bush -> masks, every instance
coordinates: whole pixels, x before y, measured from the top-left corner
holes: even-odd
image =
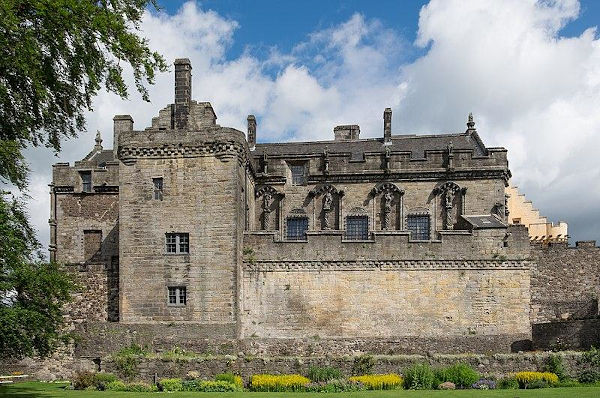
[[[578,377],[578,381],[583,384],[592,384],[597,382],[600,381],[600,373],[594,370],[586,370],[582,372],[581,372],[579,376]]]
[[[497,384],[497,388],[502,389],[517,389],[519,388],[519,384],[517,380],[513,377],[505,377],[500,380]]]
[[[352,368],[352,375],[355,376],[367,375],[372,373],[372,370],[375,365],[375,359],[370,355],[362,355],[358,357],[355,357],[354,362]]]
[[[588,365],[593,368],[597,371],[600,371],[600,350],[592,346],[588,351],[584,352],[581,358],[580,362],[581,362]]]
[[[471,388],[476,389],[482,390],[486,390],[495,389],[496,387],[496,383],[494,380],[486,379],[481,379],[476,382],[472,384]]]
[[[84,390],[92,386],[95,388],[95,374],[92,372],[86,371],[76,372],[72,380],[73,388],[76,390]]]
[[[556,387],[580,387],[583,385],[577,381],[573,380],[566,380],[564,381],[559,381],[559,383],[554,386]]]
[[[445,382],[438,384],[437,388],[440,390],[454,390],[456,387],[454,383],[450,382]]]
[[[531,372],[527,371],[525,372],[519,372],[515,374],[515,378],[519,384],[519,387],[524,389],[533,388],[543,388],[544,386],[553,385],[557,384],[559,380],[557,375],[553,373],[547,372]]]
[[[112,382],[117,380],[117,378],[114,374],[110,373],[99,372],[94,375],[94,384],[97,390],[102,391],[106,390],[106,385]]]
[[[332,367],[320,367],[310,366],[308,373],[308,377],[311,381],[316,382],[327,382],[327,381],[340,379],[342,378],[342,374],[340,370],[336,368]]]
[[[390,390],[400,388],[402,387],[403,382],[403,378],[396,374],[380,374],[376,375],[372,375],[354,376],[348,379],[353,382],[357,382],[362,384],[369,390]]]
[[[240,388],[241,389],[243,389],[243,381],[241,377],[232,373],[222,373],[224,374],[219,374],[215,376],[215,380],[218,381],[225,381],[230,383]]]
[[[242,391],[242,389],[234,384],[222,380],[220,381],[208,381],[194,380],[192,381],[187,381],[183,382],[183,387],[184,391],[207,392],[233,392]]]
[[[435,376],[442,382],[450,381],[450,382],[454,383],[457,388],[466,388],[470,387],[480,379],[480,374],[471,367],[465,364],[459,363],[436,371]]]
[[[116,380],[114,381],[106,384],[105,386],[105,390],[108,391],[126,391],[126,384],[120,380]]]
[[[182,379],[178,378],[169,378],[167,379],[161,379],[158,384],[158,388],[160,391],[173,392],[178,392],[183,391],[183,384]]]
[[[561,356],[556,354],[551,354],[546,360],[544,368],[544,371],[556,374],[561,382],[565,380],[568,379],[568,375],[566,373],[564,366],[563,361]]]
[[[349,392],[360,391],[365,389],[364,385],[361,383],[343,379],[337,379],[326,382],[315,382],[311,383],[306,387],[306,391],[311,392],[336,393],[341,392]]]
[[[252,375],[250,387],[252,391],[274,391],[278,392],[293,391],[303,391],[310,383],[310,379],[300,375],[295,374],[291,375],[278,375],[261,374],[257,375]]]
[[[431,389],[434,381],[434,374],[432,370],[428,364],[423,363],[413,365],[404,371],[404,388],[414,390]]]

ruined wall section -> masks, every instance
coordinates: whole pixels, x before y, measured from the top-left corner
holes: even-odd
[[[598,300],[600,296],[600,250],[595,241],[577,242],[575,247],[568,247],[567,243],[532,244],[532,260],[535,265],[532,269],[531,283],[532,301],[532,324],[542,323],[594,317],[599,315]]]

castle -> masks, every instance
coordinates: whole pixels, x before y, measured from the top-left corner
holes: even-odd
[[[175,60],[175,101],[153,118],[151,127],[135,131],[131,115],[114,116],[114,149],[104,149],[99,134],[93,149],[81,162],[54,164],[51,188],[51,258],[78,272],[86,288],[73,305],[69,316],[81,324],[97,323],[107,327],[139,328],[156,340],[175,333],[166,326],[175,324],[178,344],[193,344],[192,340],[258,342],[267,346],[310,338],[326,344],[352,344],[378,352],[387,343],[399,352],[466,352],[509,351],[530,348],[538,324],[598,316],[599,251],[593,242],[578,242],[578,248],[567,248],[565,241],[549,246],[532,244],[526,226],[510,222],[506,193],[510,176],[506,148],[486,147],[477,132],[473,117],[469,115],[466,131],[456,134],[426,135],[392,135],[392,110],[384,109],[381,138],[361,139],[359,125],[335,126],[332,140],[313,142],[257,143],[259,132],[255,116],[249,115],[247,133],[218,125],[211,103],[192,101],[192,69],[189,59]]]

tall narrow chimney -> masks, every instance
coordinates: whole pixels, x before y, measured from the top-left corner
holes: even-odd
[[[256,119],[254,115],[248,115],[247,120],[248,125],[247,130],[247,137],[248,143],[250,150],[254,150],[255,149],[256,141]]]
[[[192,76],[191,72],[192,68],[190,60],[186,58],[180,58],[175,60],[175,100],[174,123],[176,129],[183,129],[187,127],[188,118],[190,110],[192,92]]]
[[[113,150],[114,158],[117,159],[118,153],[119,137],[121,133],[126,132],[133,131],[134,121],[130,115],[115,115],[113,119]]]
[[[386,145],[390,145],[391,143],[391,132],[392,116],[392,112],[391,108],[386,108],[384,112],[383,118],[384,120],[384,144]]]

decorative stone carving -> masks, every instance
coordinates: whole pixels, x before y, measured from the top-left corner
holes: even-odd
[[[327,191],[323,196],[323,207],[322,205],[323,213],[323,229],[327,230],[331,229],[330,224],[330,219],[329,221],[330,214],[333,209],[333,197],[331,193],[332,192]]]
[[[385,182],[378,185],[371,190],[370,194],[374,199],[381,194],[381,226],[382,230],[395,229],[391,221],[391,216],[395,205],[398,204],[396,200],[397,197],[401,198],[404,193],[404,191],[399,188],[394,184],[390,182]],[[400,212],[402,206],[400,201]],[[402,217],[400,214],[400,220]]]
[[[329,175],[329,155],[328,148],[326,145],[325,148],[323,152],[323,174],[327,175],[328,173]]]
[[[393,196],[393,195],[390,191],[386,191],[384,195],[383,196],[383,212],[382,229],[384,230],[388,230],[390,226],[390,214],[392,210]]]
[[[321,211],[321,218],[322,220],[321,227],[324,231],[336,227],[334,222],[331,219],[331,213],[336,214],[336,204],[339,210],[341,198],[344,194],[344,192],[329,184],[325,184],[315,188],[309,192],[309,197],[314,198],[323,195]]]
[[[466,188],[459,187],[456,183],[449,181],[434,189],[434,194],[442,196],[442,207],[444,210],[443,229],[448,230],[453,230],[455,222],[456,222],[453,209],[456,195],[460,195],[460,203],[462,205]],[[458,208],[456,213],[458,215],[462,213],[462,209]]]
[[[454,170],[454,161],[453,144],[451,140],[447,146],[447,171],[449,172],[453,172]]]
[[[276,199],[283,198],[284,194],[278,192],[271,186],[264,186],[257,189],[254,196],[258,199],[258,198],[262,197],[261,210],[262,208],[262,215],[261,230],[270,230],[272,225],[271,216],[272,211],[278,211],[273,205]]]

